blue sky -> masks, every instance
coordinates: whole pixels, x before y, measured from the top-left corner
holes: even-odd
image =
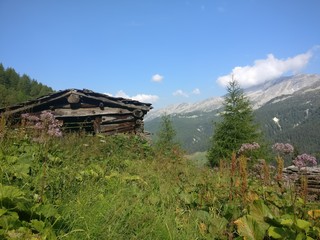
[[[156,109],[175,103],[200,101],[210,97],[219,96],[225,94],[225,85],[232,73],[244,88],[276,77],[298,73],[320,73],[320,0],[156,0],[27,0],[0,0],[0,62],[6,67],[12,67],[20,74],[27,74],[32,78],[57,90],[63,90],[69,88],[90,89],[98,92],[133,98],[147,102],[152,102]]]

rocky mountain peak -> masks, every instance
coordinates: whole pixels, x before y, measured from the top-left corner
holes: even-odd
[[[281,96],[285,99],[289,97],[296,92],[309,90],[315,89],[320,87],[320,75],[314,74],[297,74],[297,75],[278,78],[255,86],[244,89],[244,93],[248,96],[253,105],[253,109],[258,109],[266,103],[275,98],[279,98],[277,101],[281,101]],[[200,102],[194,103],[184,103],[172,105],[161,109],[155,110],[150,111],[144,120],[149,121],[165,114],[171,115],[174,114],[188,114],[194,112],[210,112],[215,110],[221,108],[225,97],[221,97],[215,97],[204,100]]]

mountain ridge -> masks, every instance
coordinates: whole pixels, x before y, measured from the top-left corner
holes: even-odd
[[[244,93],[251,100],[253,109],[257,109],[259,108],[272,99],[284,95],[289,95],[302,89],[310,86],[316,84],[320,87],[320,75],[316,74],[296,74],[298,75],[289,76],[278,78],[244,89]],[[161,116],[164,114],[170,115],[177,114],[185,114],[195,112],[210,112],[221,108],[224,100],[224,96],[219,97],[213,97],[203,100],[199,102],[191,103],[180,103],[171,105],[157,110],[151,110],[145,118],[146,122]],[[309,82],[303,81],[308,80]]]
[[[320,121],[319,117],[320,109],[320,75],[314,74],[300,74],[290,77],[285,77],[261,84],[244,90],[251,101],[256,119],[268,141],[272,143],[279,142],[287,142],[299,147],[300,151],[311,153],[317,152],[320,157],[320,127]],[[170,115],[174,127],[177,133],[177,139],[188,153],[202,151],[206,151],[210,145],[210,139],[214,131],[214,122],[220,121],[219,113],[223,110],[223,97],[211,98],[198,103],[190,104],[182,104],[183,108],[179,108],[179,103],[168,112],[168,108],[163,109],[145,121],[145,129],[156,137],[161,121],[161,113],[165,112]],[[213,103],[210,107],[211,102]]]

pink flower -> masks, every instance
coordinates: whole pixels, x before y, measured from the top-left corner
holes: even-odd
[[[272,148],[276,151],[280,153],[287,154],[289,154],[293,152],[294,150],[293,146],[291,144],[287,143],[286,144],[282,143],[278,143],[274,144]]]
[[[245,151],[250,151],[255,150],[260,148],[260,145],[258,143],[254,142],[252,144],[250,143],[246,143],[241,145],[240,149],[238,151],[239,155],[241,153],[247,152]]]
[[[302,167],[313,166],[317,165],[317,161],[315,157],[312,156],[305,153],[301,155],[299,155],[293,160],[293,164],[298,167],[300,168]]]
[[[61,128],[63,124],[63,122],[56,119],[51,111],[42,111],[39,117],[35,115],[32,115],[28,113],[22,114],[21,117],[26,120],[28,125],[35,129],[37,129],[47,133],[48,135],[57,137],[61,137],[62,135]]]

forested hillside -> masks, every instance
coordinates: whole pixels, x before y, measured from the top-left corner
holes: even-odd
[[[280,142],[286,142],[295,146],[297,153],[307,152],[320,157],[319,144],[320,127],[318,127],[320,122],[320,77],[317,75],[298,75],[296,76],[288,77],[277,79],[270,83],[263,84],[256,88],[247,90],[254,106],[259,106],[259,108],[255,108],[254,114],[257,122],[262,130],[267,141],[271,143]],[[219,122],[219,116],[223,111],[222,104],[219,108],[216,104],[211,104],[212,99],[191,105],[195,110],[186,112],[177,112],[175,108],[171,112],[168,108],[173,124],[177,131],[177,139],[188,153],[201,152],[206,151],[209,146],[210,138],[214,132],[214,122]],[[156,133],[158,129],[160,118],[149,118],[145,123],[145,129],[152,133]],[[204,109],[203,103],[211,103],[206,104]],[[212,106],[213,111],[207,106]]]
[[[319,126],[320,112],[320,89],[316,89],[312,91],[301,91],[294,95],[290,95],[271,101],[256,111],[257,119],[265,133],[266,137],[274,142],[289,142],[294,145],[298,152],[308,152],[316,155],[317,157],[320,153],[319,148],[320,143],[319,138],[320,130]]]
[[[52,88],[42,84],[33,79],[31,79],[28,75],[24,74],[22,76],[16,72],[14,68],[5,68],[0,62],[0,107],[5,107],[10,105],[39,97],[47,94],[53,92]]]

